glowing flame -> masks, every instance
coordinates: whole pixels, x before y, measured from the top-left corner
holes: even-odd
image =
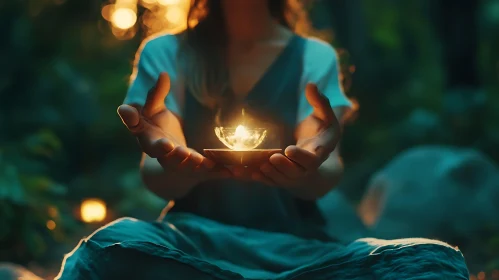
[[[254,149],[260,145],[264,140],[267,133],[267,129],[248,129],[242,125],[238,125],[235,129],[233,128],[215,127],[215,133],[220,141],[225,145],[232,150],[241,151],[250,150]]]
[[[250,134],[246,128],[246,127],[240,125],[236,128],[234,136],[238,138],[243,139],[250,137]]]
[[[106,217],[107,212],[106,205],[102,200],[94,199],[88,199],[84,201],[83,201],[80,208],[81,216],[82,220],[87,223],[98,222],[99,222],[103,221]]]
[[[133,10],[129,8],[118,8],[112,12],[111,19],[111,23],[117,28],[124,30],[128,29],[134,26],[137,20],[137,16],[134,10]]]

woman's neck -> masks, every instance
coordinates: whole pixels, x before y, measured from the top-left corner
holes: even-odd
[[[268,6],[267,0],[225,0],[223,3],[223,9],[226,22],[226,29],[229,41],[241,43],[248,43],[266,40],[272,37],[275,33],[277,24],[271,15]]]

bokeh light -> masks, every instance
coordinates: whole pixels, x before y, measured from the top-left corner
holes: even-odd
[[[111,23],[112,23],[114,27],[124,30],[128,29],[134,26],[137,20],[137,16],[135,12],[135,11],[129,8],[118,8],[112,12],[111,19]]]
[[[48,208],[48,215],[52,218],[54,218],[58,216],[58,212],[57,208],[56,208],[52,206]]]
[[[82,221],[87,222],[85,223],[99,222],[103,221],[106,217],[107,211],[105,202],[101,200],[97,199],[88,199],[83,201],[80,208],[80,212]]]
[[[132,39],[139,29],[134,28],[139,21],[144,28],[145,34],[149,35],[162,32],[170,33],[174,34],[185,30],[187,26],[187,18],[188,12],[191,2],[190,0],[118,0],[115,2],[104,6],[101,11],[103,18],[112,24],[112,34],[119,39]],[[138,12],[138,4],[145,9],[140,14],[140,18]],[[192,26],[196,24],[189,24]]]
[[[50,230],[54,230],[56,227],[56,223],[52,220],[48,220],[46,223],[46,227]]]
[[[168,8],[165,16],[168,21],[175,24],[180,22],[180,21],[185,19],[186,15],[186,11],[181,8],[177,6],[173,6]]]
[[[158,0],[159,3],[163,5],[176,5],[180,4],[182,0]],[[152,0],[148,0],[150,1]]]

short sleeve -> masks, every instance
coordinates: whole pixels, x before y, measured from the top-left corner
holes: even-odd
[[[307,39],[304,52],[304,60],[302,76],[300,85],[297,122],[300,122],[312,113],[313,109],[306,99],[305,92],[305,88],[308,83],[315,83],[321,93],[325,95],[329,100],[332,107],[343,107],[352,108],[352,103],[346,96],[343,91],[340,81],[339,67],[337,53],[331,45],[316,39]]]
[[[167,108],[176,114],[182,116],[184,97],[184,92],[182,83],[180,82],[176,67],[176,55],[178,46],[177,39],[174,35],[164,35],[144,41],[137,52],[133,72],[130,78],[130,83],[124,103],[143,106],[146,100],[148,91],[154,86],[161,72],[168,72],[171,84],[170,91],[165,101]]]

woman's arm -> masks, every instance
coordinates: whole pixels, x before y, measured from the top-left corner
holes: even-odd
[[[147,187],[157,195],[167,200],[177,199],[187,194],[193,186],[203,180],[214,178],[226,178],[229,170],[216,170],[214,163],[195,151],[187,147],[181,123],[181,119],[166,107],[165,100],[170,90],[170,81],[167,73],[162,73],[159,78],[155,87],[149,91],[143,108],[132,103],[122,105],[118,108],[118,112],[124,123],[132,134],[136,136],[144,154],[141,164],[141,175]]]
[[[336,185],[340,178],[343,170],[339,155],[336,149],[341,136],[343,111],[339,109],[333,110],[327,97],[319,93],[315,85],[310,84],[307,88],[306,93],[307,99],[313,108],[313,112],[298,125],[295,133],[298,144],[286,147],[284,154],[275,154],[270,157],[269,162],[263,164],[258,171],[253,172],[252,179],[260,181],[270,185],[285,188],[297,197],[307,200],[315,200],[324,195]]]
[[[142,179],[149,190],[166,200],[171,200],[180,198],[186,195],[199,181],[198,177],[193,176],[192,172],[182,172],[182,170],[165,162],[169,154],[160,156],[157,158],[152,158],[148,155],[143,153],[140,167]],[[174,141],[176,146],[181,146],[186,147],[186,143],[184,134],[180,117],[167,110],[161,120],[155,120],[168,138]]]
[[[314,200],[320,198],[325,195],[337,185],[341,179],[344,171],[344,166],[339,151],[339,142],[335,149],[316,171],[309,175],[307,179],[307,185],[294,188],[290,188],[290,192],[300,198],[307,200]],[[341,128],[343,128],[345,109],[341,108],[333,108],[334,112],[337,118]],[[299,142],[301,137],[309,137],[305,135],[299,135],[299,131],[297,137]]]
[[[304,67],[302,75],[302,84],[300,88],[306,94],[300,95],[298,110],[298,118],[300,122],[295,132],[297,143],[294,147],[288,147],[286,156],[302,168],[294,167],[282,157],[278,156],[271,158],[271,162],[280,174],[276,170],[270,172],[270,177],[277,181],[277,185],[286,187],[295,195],[301,198],[311,200],[319,198],[327,193],[338,184],[343,173],[343,166],[339,152],[338,143],[340,139],[345,114],[352,109],[352,104],[345,95],[341,86],[338,59],[335,49],[327,43],[312,39],[307,41],[307,45],[304,55]],[[307,85],[311,83],[316,84],[315,89]],[[286,175],[286,180],[281,174]]]
[[[132,133],[136,136],[144,154],[141,163],[141,174],[146,186],[157,195],[167,200],[180,198],[188,193],[197,182],[214,177],[216,172],[210,168],[214,164],[205,158],[199,153],[187,147],[182,127],[182,103],[184,92],[177,78],[176,58],[178,43],[176,36],[172,35],[165,35],[145,40],[137,52],[136,59],[130,85],[124,103],[118,110],[123,121]]]
[[[311,175],[307,181],[306,186],[302,186],[294,188],[290,188],[289,191],[294,195],[302,199],[307,200],[314,200],[322,197],[335,187],[339,182],[343,174],[344,169],[343,164],[336,149],[328,158],[327,160],[323,162],[316,172],[312,175]]]

